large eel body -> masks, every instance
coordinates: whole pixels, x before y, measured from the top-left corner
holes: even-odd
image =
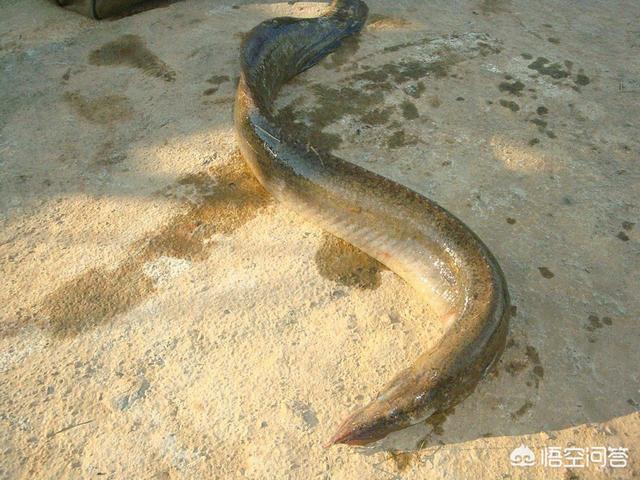
[[[413,365],[401,372],[385,386],[373,401],[347,418],[329,442],[362,445],[381,439],[389,433],[416,423],[437,412],[442,412],[468,395],[503,350],[508,326],[509,297],[502,272],[491,252],[465,224],[434,202],[398,183],[327,153],[321,153],[298,140],[276,121],[272,104],[282,85],[297,74],[309,68],[338,47],[344,38],[361,31],[369,9],[361,0],[335,0],[325,15],[309,19],[284,17],[268,20],[255,27],[244,39],[241,51],[241,72],[234,110],[235,127],[241,151],[252,172],[274,197],[329,232],[356,246],[385,265],[410,284],[443,320],[446,331],[435,347],[422,354]]]

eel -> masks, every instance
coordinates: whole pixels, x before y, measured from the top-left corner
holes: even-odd
[[[401,184],[326,152],[311,148],[277,121],[273,103],[282,85],[338,48],[344,39],[359,32],[365,23],[369,8],[362,0],[334,0],[324,15],[314,18],[279,17],[262,22],[246,35],[241,45],[241,68],[234,108],[234,124],[240,151],[253,175],[276,199],[330,233],[350,243],[382,263],[408,283],[442,320],[445,329],[435,346],[422,354],[413,364],[396,375],[371,402],[347,417],[327,444],[365,445],[383,438],[390,433],[422,421],[434,414],[446,411],[468,396],[504,350],[508,326],[509,296],[504,276],[494,256],[474,232],[460,220],[433,201]]]

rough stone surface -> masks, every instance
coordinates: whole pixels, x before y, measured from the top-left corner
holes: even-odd
[[[521,0],[369,2],[372,15],[364,33],[285,88],[277,107],[282,121],[299,130],[318,151],[329,150],[431,196],[469,224],[490,247],[506,273],[514,306],[508,346],[495,371],[454,411],[393,435],[374,448],[321,447],[347,412],[368,401],[389,378],[439,338],[440,324],[392,272],[271,201],[242,166],[232,130],[231,112],[242,34],[264,19],[282,14],[316,16],[323,4],[187,0],[113,21],[96,23],[41,0],[3,0],[0,11],[0,478],[572,478],[636,478],[640,476],[639,360],[640,184],[640,4],[636,1],[529,2]],[[539,455],[541,447],[628,447],[627,468],[512,467],[508,454],[522,443]]]

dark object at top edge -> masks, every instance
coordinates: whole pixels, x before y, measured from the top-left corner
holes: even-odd
[[[66,0],[56,0],[59,5],[86,16],[97,20],[117,16],[121,16],[137,12],[134,10],[142,4],[146,3],[150,4],[150,8],[159,3],[157,0]],[[173,3],[169,1],[163,3]]]

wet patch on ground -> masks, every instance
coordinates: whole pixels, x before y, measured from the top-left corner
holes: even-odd
[[[591,332],[601,328],[606,325],[607,326],[611,326],[613,322],[611,318],[607,316],[603,316],[601,320],[597,315],[589,315],[588,319],[589,323],[585,327],[585,329]]]
[[[512,82],[506,81],[502,82],[498,85],[498,89],[502,92],[507,92],[512,95],[521,96],[521,93],[525,86],[520,80],[516,80]]]
[[[415,136],[411,135],[407,135],[404,129],[394,131],[388,138],[387,141],[387,147],[391,149],[399,148],[405,146],[410,145],[414,145],[419,143],[419,139]]]
[[[530,345],[526,345],[523,350],[520,343],[511,338],[507,343],[504,356],[499,363],[500,368],[496,368],[496,375],[499,375],[501,368],[512,377],[519,377],[523,372],[527,371],[525,383],[528,387],[539,388],[540,383],[544,377],[544,368],[542,365],[539,354],[536,348]]]
[[[527,367],[527,363],[523,361],[511,361],[506,364],[504,368],[506,372],[513,376],[514,376]]]
[[[175,81],[175,71],[173,70],[156,55],[147,48],[142,38],[137,35],[127,34],[117,39],[107,43],[90,53],[89,58],[89,63],[93,65],[102,66],[126,66],[139,69],[145,74],[152,77],[160,78],[168,82]]]
[[[92,269],[72,279],[46,297],[41,308],[41,314],[45,316],[47,320],[46,326],[54,336],[65,337],[75,335],[94,326],[99,325],[112,318],[127,311],[145,299],[153,290],[152,280],[144,275],[139,261],[127,261],[115,270],[98,268]]]
[[[613,321],[611,317],[607,316],[603,316],[601,319],[598,315],[592,314],[587,317],[588,322],[583,327],[588,331],[587,338],[590,343],[597,343],[597,336],[592,334],[605,327],[609,327],[613,325]]]
[[[418,456],[418,453],[414,452],[409,452],[391,451],[388,456],[395,466],[398,471],[405,471]]]
[[[442,102],[438,96],[436,95],[429,97],[429,103],[432,108],[438,108],[441,106]]]
[[[322,64],[325,68],[338,70],[345,64],[358,52],[360,44],[360,36],[353,36],[345,39],[337,50],[328,56]]]
[[[480,11],[485,15],[492,14],[496,14],[509,13],[511,5],[511,0],[482,0],[479,6]]]
[[[520,110],[520,107],[516,102],[508,100],[500,99],[499,103],[501,106],[510,110],[513,112],[516,112]]]
[[[381,271],[386,268],[376,260],[352,245],[324,231],[322,238],[322,242],[315,255],[315,262],[319,273],[325,278],[346,286],[364,289],[375,289],[379,287],[381,282]]]
[[[623,231],[621,231],[615,236],[619,239],[626,242],[627,241],[629,241],[629,236]]]
[[[528,53],[522,53],[521,57],[529,62],[525,66],[530,72],[527,79],[519,72],[520,78],[515,78],[509,74],[504,75],[505,81],[497,82],[497,89],[508,97],[497,99],[497,103],[502,107],[516,114],[525,122],[536,126],[538,131],[550,139],[557,139],[557,134],[551,127],[553,120],[553,116],[546,105],[531,106],[529,102],[538,100],[540,86],[547,89],[550,84],[559,89],[566,88],[581,93],[581,88],[590,84],[591,80],[586,74],[583,68],[576,69],[574,62],[570,60],[558,61],[553,61],[541,56],[534,59],[534,56]],[[529,140],[529,146],[534,146],[541,143],[541,139],[536,137]],[[532,118],[531,112],[532,106],[537,117]],[[487,100],[487,105],[492,105],[495,101]],[[514,97],[519,97],[516,102]]]
[[[294,138],[299,142],[313,147],[319,152],[329,152],[339,147],[343,139],[339,134],[324,132],[322,123],[318,123],[315,128],[309,128],[308,124],[309,120],[304,118],[304,113],[296,110],[293,105],[288,105],[279,110],[275,116],[277,124],[286,131],[290,138]]]
[[[270,198],[249,172],[241,165],[231,165],[224,168],[187,176],[180,181],[178,185],[181,193],[177,194],[175,189],[166,192],[166,196],[176,196],[184,198],[191,203],[190,211],[176,217],[164,227],[139,243],[143,256],[150,258],[164,256],[193,260],[202,260],[208,257],[207,239],[214,234],[230,234],[256,215],[258,209],[266,205]]]
[[[111,320],[139,304],[149,297],[155,289],[153,281],[145,272],[144,265],[163,257],[193,261],[205,260],[211,252],[209,240],[213,234],[229,234],[257,215],[259,211],[270,202],[270,198],[246,168],[237,155],[232,163],[215,167],[205,172],[184,177],[178,184],[161,192],[165,196],[187,202],[188,208],[186,212],[175,217],[157,231],[134,243],[126,260],[116,269],[94,268],[70,280],[47,296],[40,307],[41,324],[55,336],[60,337],[74,336]]]
[[[569,71],[563,67],[563,65],[557,62],[551,62],[547,59],[543,57],[538,57],[537,59],[528,65],[528,68],[537,71],[541,75],[548,76],[554,79],[561,79],[569,77]]]
[[[123,163],[127,158],[127,153],[120,147],[116,143],[112,138],[103,143],[94,156],[94,165],[101,167],[111,167]]]
[[[432,77],[436,79],[443,79],[448,76],[452,67],[462,61],[465,58],[454,52],[443,49],[441,58],[432,61],[426,62],[414,60],[402,60],[396,63],[389,63],[382,66],[381,72],[393,80],[396,84],[403,83],[412,80],[418,80],[427,77]]]
[[[229,81],[230,77],[227,75],[215,75],[207,79],[207,83],[214,85],[206,89],[202,94],[206,96],[211,95],[217,92],[222,84]]]
[[[523,416],[524,415],[533,407],[533,403],[527,399],[521,407],[514,412],[511,413],[511,415],[512,419],[516,420]]]
[[[332,150],[341,146],[343,140],[354,141],[363,131],[381,146],[394,149],[414,145],[420,142],[419,137],[400,127],[404,121],[424,119],[412,99],[420,98],[427,88],[426,82],[437,82],[452,76],[459,78],[454,69],[461,63],[473,58],[499,52],[498,43],[486,34],[467,33],[434,38],[428,37],[385,47],[374,53],[368,53],[352,61],[357,45],[347,48],[347,56],[337,61],[334,54],[320,64],[331,68],[343,67],[345,73],[337,86],[309,81],[305,78],[293,80],[292,85],[301,86],[304,92],[281,106],[276,105],[276,121],[290,136],[320,152]],[[338,122],[348,124],[351,128],[328,132]],[[362,61],[372,57],[380,63],[372,65]],[[441,104],[437,99],[430,103],[436,108]],[[397,91],[402,92],[402,98],[397,98]],[[403,50],[418,46],[410,52]],[[352,132],[348,139],[345,132]]]
[[[424,449],[435,444],[440,444],[442,440],[434,439],[434,436],[440,437],[445,433],[443,425],[447,420],[449,416],[454,414],[456,409],[456,405],[453,405],[442,411],[436,412],[423,421],[427,425],[431,428],[430,432],[423,437],[416,443],[415,447],[417,451]]]
[[[410,21],[402,17],[390,15],[380,14],[374,14],[369,15],[366,28],[373,30],[394,29],[398,29],[405,28],[411,25]]]
[[[536,348],[532,346],[527,346],[525,352],[528,360],[533,367],[531,371],[533,375],[530,381],[535,385],[535,389],[539,387],[539,383],[544,377],[544,369],[541,364],[539,355]],[[529,381],[526,385],[530,386]]]
[[[419,115],[417,108],[414,103],[409,100],[406,100],[401,103],[402,115],[406,120],[410,120],[417,119]]]
[[[550,279],[554,277],[555,276],[553,272],[548,268],[543,266],[544,267],[538,267],[539,272],[542,277],[546,279]]]
[[[230,80],[230,77],[227,75],[214,75],[207,79],[207,83],[218,86]]]
[[[125,120],[131,118],[134,111],[130,101],[126,96],[113,94],[101,96],[94,98],[89,98],[77,93],[65,92],[64,97],[65,101],[71,106],[78,115],[90,122],[103,125]]]
[[[626,242],[630,240],[630,238],[627,232],[631,232],[633,229],[635,225],[635,223],[626,221],[622,221],[622,226],[623,230],[620,230],[616,236],[618,239]]]
[[[577,73],[574,73],[574,62],[570,60],[566,60],[562,63],[558,62],[554,62],[544,57],[538,57],[528,65],[528,69],[535,70],[540,76],[547,76],[556,81],[557,85],[566,85],[579,92],[581,87],[585,86],[591,83],[591,79],[586,75],[583,69],[579,69]],[[565,79],[570,83],[562,83]]]
[[[384,99],[383,93],[379,91],[367,92],[354,87],[348,86],[337,88],[328,87],[323,85],[315,84],[311,88],[318,103],[317,107],[307,114],[308,119],[313,126],[323,128],[339,120],[349,114],[352,114],[360,118],[372,110],[372,107],[376,107],[382,104]]]
[[[384,125],[389,122],[391,117],[395,110],[395,107],[385,107],[383,108],[375,108],[369,111],[365,114],[361,116],[361,120],[367,124],[371,126]]]
[[[449,416],[455,412],[455,405],[445,410],[440,412],[436,412],[425,420],[425,423],[432,427],[432,434],[440,436],[444,434],[444,430],[443,426]]]

